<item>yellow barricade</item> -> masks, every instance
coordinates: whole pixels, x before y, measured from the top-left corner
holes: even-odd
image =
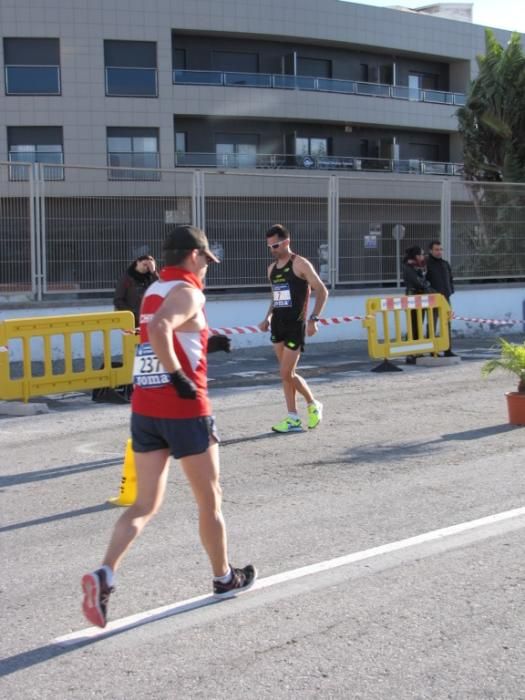
[[[409,355],[434,354],[448,350],[449,346],[449,325],[451,310],[447,300],[441,294],[430,294],[426,295],[398,296],[379,298],[368,298],[366,305],[366,318],[362,324],[368,331],[368,350],[370,358],[379,359],[388,359]]]
[[[119,311],[72,315],[11,319],[0,322],[0,400],[21,399],[27,402],[30,397],[56,393],[87,390],[104,387],[113,387],[131,383],[135,345],[134,316],[130,311]],[[9,348],[16,343],[22,343],[22,377],[12,376]],[[122,337],[121,349],[122,367],[112,367],[111,334],[117,330]],[[102,368],[93,368],[94,333],[101,335],[103,354]],[[83,342],[83,357],[73,357],[73,335],[81,335]],[[37,343],[43,357],[41,361],[34,358]]]

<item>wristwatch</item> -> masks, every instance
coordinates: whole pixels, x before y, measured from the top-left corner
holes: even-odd
[[[308,320],[310,321],[317,322],[319,321],[319,317],[317,315],[313,314],[311,314]]]

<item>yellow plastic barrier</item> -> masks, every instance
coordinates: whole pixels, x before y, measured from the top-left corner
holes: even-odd
[[[11,319],[0,322],[0,400],[21,399],[25,401],[34,396],[75,391],[82,391],[103,387],[113,387],[131,383],[135,344],[134,317],[130,311],[118,311],[72,315]],[[9,348],[13,341],[22,342],[22,376],[18,378],[12,376]],[[122,334],[122,367],[112,367],[111,333],[117,331]],[[93,334],[102,334],[103,360],[102,368],[93,368]],[[74,363],[72,341],[75,334],[83,336],[84,354]],[[38,363],[38,371],[34,373],[33,354],[36,339],[40,339],[39,345],[43,348],[43,361]],[[62,366],[57,369],[57,359]]]
[[[368,350],[370,358],[379,359],[388,359],[409,355],[434,354],[445,351],[449,348],[449,324],[451,310],[446,298],[439,294],[418,295],[377,298],[368,298],[366,305],[366,318],[362,324],[368,331]],[[413,333],[413,324],[417,329],[417,333]],[[438,325],[439,335],[435,333]],[[436,324],[435,314],[438,320]]]

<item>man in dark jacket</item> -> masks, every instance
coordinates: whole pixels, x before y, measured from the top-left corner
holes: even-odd
[[[454,291],[454,285],[452,271],[449,262],[443,259],[443,248],[440,241],[434,239],[429,246],[429,254],[427,260],[427,279],[435,291],[443,295],[450,304],[450,298]],[[454,358],[455,354],[451,351],[451,344],[448,349],[443,355]],[[434,311],[434,325],[436,326],[438,315],[437,308]],[[451,343],[451,329],[449,324],[449,337]]]
[[[154,258],[148,255],[144,255],[137,258],[128,268],[125,274],[119,281],[116,288],[114,296],[114,305],[116,310],[128,310],[133,312],[135,319],[135,327],[139,326],[140,305],[146,289],[154,282],[159,279]]]

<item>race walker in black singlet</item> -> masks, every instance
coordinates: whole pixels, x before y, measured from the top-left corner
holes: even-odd
[[[310,295],[310,287],[307,281],[294,274],[293,267],[293,262],[296,256],[292,254],[286,264],[281,267],[277,267],[277,263],[274,264],[269,276],[272,288],[273,307],[271,321],[271,339],[273,343],[283,342],[288,348],[304,350],[305,327],[306,317]]]

